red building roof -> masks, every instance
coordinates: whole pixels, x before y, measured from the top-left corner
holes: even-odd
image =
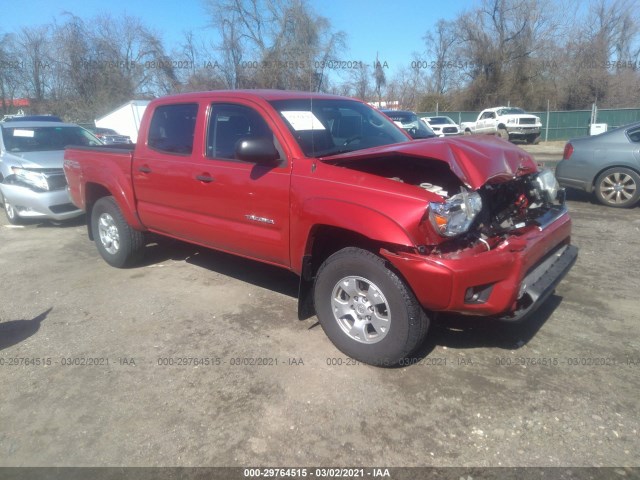
[[[27,98],[18,98],[14,99],[5,99],[4,101],[6,105],[17,108],[25,107],[29,107],[30,105],[30,100]]]

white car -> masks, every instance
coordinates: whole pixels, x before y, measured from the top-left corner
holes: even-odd
[[[458,135],[461,133],[459,127],[450,117],[446,116],[435,116],[431,117],[420,117],[439,137]]]

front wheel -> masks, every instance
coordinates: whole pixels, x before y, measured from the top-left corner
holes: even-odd
[[[640,176],[634,171],[627,168],[619,167],[615,167],[607,170],[598,176],[595,183],[595,191],[597,199],[603,204],[607,206],[619,208],[629,208],[634,206],[640,199]]]
[[[131,228],[126,221],[113,197],[103,197],[96,202],[91,213],[91,225],[93,237],[100,254],[107,263],[115,267],[120,268],[131,266],[141,259],[145,243],[144,233]]]
[[[21,225],[24,223],[22,219],[17,212],[15,206],[5,199],[0,192],[0,200],[2,203],[8,222],[12,225]]]
[[[503,128],[498,128],[497,132],[497,136],[503,139],[508,141],[509,139],[509,135],[507,130]]]
[[[371,252],[353,247],[347,247],[333,254],[323,263],[317,274],[314,287],[314,300],[317,316],[325,333],[338,349],[353,359],[377,366],[396,366],[417,350],[423,342],[429,326],[429,319],[412,292],[401,278],[387,267],[384,260]]]

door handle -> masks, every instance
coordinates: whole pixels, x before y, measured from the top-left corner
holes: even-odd
[[[139,171],[145,173],[151,173],[152,171],[147,165],[143,165],[138,168]]]
[[[210,183],[214,181],[214,178],[207,174],[201,174],[194,177],[199,181],[200,181],[204,183]]]

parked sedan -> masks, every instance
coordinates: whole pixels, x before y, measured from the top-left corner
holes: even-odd
[[[437,136],[429,126],[419,119],[415,113],[410,111],[392,110],[380,110],[384,114],[400,127],[406,131],[413,139],[423,139],[432,138]]]
[[[46,218],[56,220],[63,220],[82,215],[82,211],[72,204],[66,189],[67,184],[63,169],[64,148],[68,145],[95,146],[101,145],[100,141],[88,131],[76,125],[50,121],[10,121],[0,123],[0,199],[10,224],[19,224],[25,218]]]
[[[570,140],[565,146],[563,158],[556,168],[556,177],[561,185],[595,193],[596,197],[602,204],[613,207],[624,208],[634,207],[640,199],[640,122],[614,129],[600,135]]]
[[[433,117],[421,117],[421,121],[422,120],[433,130],[435,134],[441,137],[459,135],[460,131],[458,126],[450,117],[446,116],[435,116]]]
[[[119,144],[132,144],[131,140],[129,136],[119,134],[115,130],[107,128],[96,127],[92,132],[97,137],[106,145]]]

